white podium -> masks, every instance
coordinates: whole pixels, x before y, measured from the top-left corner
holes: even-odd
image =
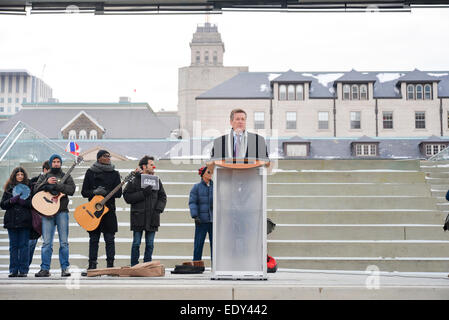
[[[248,279],[267,280],[267,258],[266,239],[267,235],[266,200],[266,162],[257,160],[234,163],[223,161],[215,161],[214,176],[213,232],[212,280],[225,279]]]

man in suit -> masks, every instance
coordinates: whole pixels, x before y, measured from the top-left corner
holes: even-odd
[[[230,133],[217,138],[214,141],[211,156],[211,160],[234,159],[234,162],[239,160],[246,159],[264,160],[267,161],[266,167],[269,165],[269,158],[266,143],[264,137],[246,130],[246,125],[247,113],[242,109],[233,109],[230,114],[230,122],[231,128]],[[213,170],[213,162],[207,163],[209,170]]]

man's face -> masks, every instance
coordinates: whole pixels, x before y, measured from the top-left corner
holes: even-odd
[[[110,159],[110,154],[106,153],[102,155],[98,160],[99,163],[104,164],[110,164],[111,160]]]
[[[59,158],[55,158],[54,160],[53,158],[52,164],[52,168],[61,168],[61,162]]]
[[[235,113],[233,118],[230,122],[230,123],[232,127],[235,132],[242,132],[246,130],[246,117],[245,113]]]
[[[143,165],[143,170],[145,174],[149,174],[153,175],[154,173],[155,166],[154,165],[154,161],[152,160],[148,160],[148,161],[147,165]]]

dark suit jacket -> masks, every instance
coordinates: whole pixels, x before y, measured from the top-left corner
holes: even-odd
[[[254,133],[248,132],[247,135],[247,148],[245,158],[261,160],[269,160],[267,148],[266,143],[264,137]],[[222,136],[215,139],[211,153],[211,160],[215,160],[232,159],[233,157],[232,151],[234,147],[234,140],[232,135],[228,134]],[[229,142],[231,144],[229,147]]]

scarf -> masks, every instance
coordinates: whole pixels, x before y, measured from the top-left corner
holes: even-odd
[[[107,172],[111,172],[115,170],[115,166],[111,164],[102,164],[98,162],[94,162],[90,169],[94,172],[96,173]]]

